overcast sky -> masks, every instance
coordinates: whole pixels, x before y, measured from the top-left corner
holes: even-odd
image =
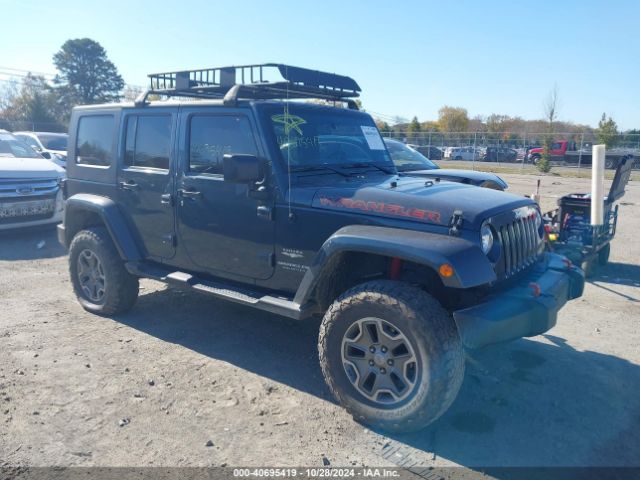
[[[145,85],[148,72],[253,63],[280,62],[350,75],[362,86],[365,109],[390,117],[417,115],[421,121],[435,119],[439,108],[444,104],[466,107],[470,116],[502,113],[532,119],[543,117],[542,102],[556,83],[560,94],[560,119],[595,125],[605,110],[623,129],[640,128],[640,0],[494,1],[306,1],[250,0],[234,1],[60,0],[54,1],[0,0],[0,73],[9,68],[55,74],[52,56],[68,38],[90,37],[102,44],[128,84]]]

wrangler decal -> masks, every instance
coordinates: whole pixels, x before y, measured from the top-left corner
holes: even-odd
[[[416,208],[408,208],[400,205],[381,202],[358,200],[340,197],[335,198],[327,197],[319,197],[320,204],[324,206],[336,207],[341,208],[386,214],[395,216],[412,218],[431,221],[437,223],[441,223],[441,217],[439,212]]]

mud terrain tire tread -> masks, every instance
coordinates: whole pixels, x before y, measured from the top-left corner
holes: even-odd
[[[393,432],[403,432],[420,430],[434,421],[448,409],[455,399],[462,383],[464,375],[464,355],[462,345],[453,319],[437,300],[419,288],[398,281],[378,280],[355,286],[338,297],[329,308],[324,317],[320,328],[318,345],[321,369],[330,390],[334,396],[356,420],[374,427]],[[361,409],[358,401],[347,394],[337,381],[331,369],[330,360],[328,354],[330,341],[341,342],[342,338],[332,338],[332,332],[347,310],[363,304],[376,304],[387,310],[395,310],[399,316],[409,319],[411,327],[410,336],[425,343],[430,365],[438,365],[437,373],[421,403],[411,414],[394,420],[384,419],[368,414]]]
[[[105,316],[121,314],[131,309],[137,300],[139,289],[139,279],[127,271],[106,228],[102,227],[91,227],[77,233],[72,240],[69,250],[69,270],[74,292],[81,305],[89,312]],[[86,299],[79,284],[76,269],[78,255],[86,248],[91,249],[99,258],[104,270],[107,283],[104,302],[100,304],[94,303]]]

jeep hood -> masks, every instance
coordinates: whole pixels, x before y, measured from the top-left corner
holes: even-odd
[[[401,177],[396,179],[388,177],[384,181],[377,183],[358,184],[352,187],[345,184],[318,188],[312,199],[312,206],[316,208],[392,218],[439,225],[448,225],[455,210],[461,210],[465,228],[478,228],[484,220],[498,213],[534,203],[530,199],[495,190],[444,181],[427,184],[424,179],[413,177]]]
[[[0,156],[0,178],[5,179],[20,179],[43,178],[58,178],[64,175],[65,170],[60,167],[51,161],[43,158],[24,158],[6,157]]]
[[[500,186],[504,189],[508,188],[507,183],[498,176],[492,173],[468,170],[448,169],[432,169],[428,170],[422,170],[402,172],[406,174],[406,175],[433,178],[433,179],[438,178],[449,181],[467,183],[473,185],[479,186],[488,181],[496,184]]]

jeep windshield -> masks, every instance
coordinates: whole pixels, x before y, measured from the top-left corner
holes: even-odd
[[[281,106],[265,109],[267,121],[275,138],[283,164],[290,166],[292,172],[304,172],[325,171],[347,176],[355,173],[374,172],[388,174],[395,174],[396,170],[373,120],[369,115],[359,112],[318,107],[301,104],[297,105],[291,103]]]

